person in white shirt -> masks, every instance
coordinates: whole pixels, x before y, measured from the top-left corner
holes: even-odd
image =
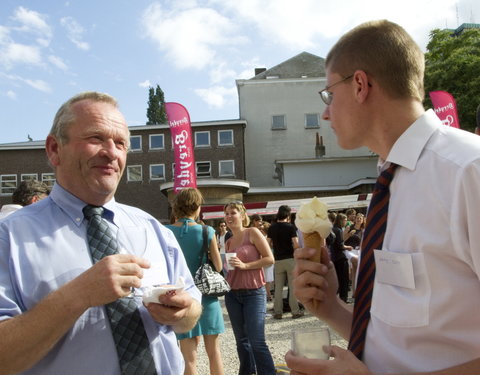
[[[472,133],[444,126],[432,110],[425,111],[422,104],[423,98],[424,54],[404,29],[394,23],[384,20],[364,23],[345,34],[330,51],[326,60],[327,87],[320,94],[327,105],[322,119],[330,121],[340,147],[350,149],[366,146],[379,156],[379,171],[394,163],[398,166],[391,184],[388,218],[381,256],[396,260],[404,266],[400,270],[395,264],[388,269],[385,262],[377,262],[370,317],[367,329],[364,353],[361,361],[350,351],[332,345],[329,350],[333,360],[315,360],[298,357],[291,351],[286,354],[286,361],[293,374],[453,374],[472,375],[480,373],[480,268],[480,232],[477,227],[480,220],[480,195],[477,190],[480,183],[480,139]],[[322,250],[322,264],[308,261],[314,249],[303,248],[296,251],[295,288],[296,296],[310,311],[347,339],[351,334],[352,307],[339,300],[335,294],[337,287],[334,269],[329,261],[326,248]]]

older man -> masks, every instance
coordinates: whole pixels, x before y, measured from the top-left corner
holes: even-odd
[[[327,87],[320,93],[327,106],[322,117],[330,122],[340,146],[350,150],[364,145],[379,155],[379,168],[381,172],[369,210],[361,248],[361,255],[354,310],[335,296],[337,286],[334,269],[324,248],[322,264],[309,261],[314,249],[300,249],[296,254],[297,261],[295,289],[298,299],[313,313],[350,341],[348,351],[335,347],[331,348],[332,361],[307,359],[287,353],[287,363],[294,374],[453,374],[472,375],[480,373],[480,314],[473,313],[480,310],[480,219],[478,187],[480,183],[480,142],[477,136],[469,132],[444,126],[432,110],[425,111],[422,104],[424,93],[423,85],[424,63],[423,53],[403,28],[389,21],[373,21],[358,26],[343,36],[330,51],[326,60]]]
[[[129,141],[129,130],[114,98],[105,94],[87,92],[70,99],[58,111],[46,143],[47,156],[56,173],[56,182],[49,197],[3,220],[0,225],[0,359],[3,374],[89,374],[182,374],[183,361],[173,332],[187,331],[193,327],[201,311],[200,294],[194,285],[181,251],[172,233],[145,212],[115,202],[114,195],[125,167]],[[144,306],[140,298],[130,296],[132,288],[139,288],[150,266],[156,270],[149,275],[149,285],[174,284],[182,276],[185,280],[185,290],[172,295],[161,295],[157,302]]]

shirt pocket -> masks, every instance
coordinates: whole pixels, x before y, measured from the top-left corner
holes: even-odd
[[[412,253],[412,259],[413,271],[415,282],[415,289],[411,289],[382,283],[375,281],[372,300],[371,315],[389,325],[396,327],[420,327],[428,325],[429,321],[429,310],[431,295],[431,288],[426,269],[424,253]]]

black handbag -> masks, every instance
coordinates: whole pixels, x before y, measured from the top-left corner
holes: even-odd
[[[203,295],[210,296],[222,296],[231,290],[228,283],[222,275],[214,269],[210,263],[208,256],[208,235],[207,226],[203,225],[202,230],[203,244],[202,249],[202,264],[197,270],[194,277],[194,283]],[[203,260],[204,256],[206,256],[206,260],[204,263]]]

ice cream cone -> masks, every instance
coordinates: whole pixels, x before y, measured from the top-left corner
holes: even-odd
[[[304,247],[313,248],[317,250],[315,254],[309,259],[312,261],[317,262],[321,262],[321,247],[326,245],[325,244],[325,239],[320,236],[317,232],[313,232],[309,233],[302,233],[303,235],[303,239]]]

